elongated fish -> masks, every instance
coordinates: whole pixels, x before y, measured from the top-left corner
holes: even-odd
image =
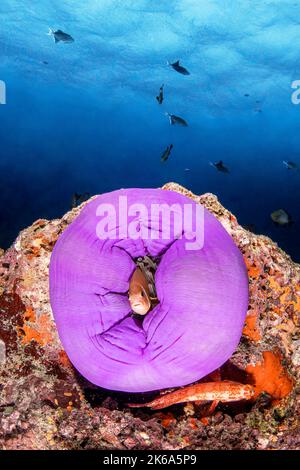
[[[156,96],[156,99],[160,105],[161,103],[162,105],[164,98],[163,90],[164,86],[163,84],[160,88],[160,90],[158,96]]]
[[[233,401],[248,400],[252,398],[255,393],[254,386],[231,381],[221,381],[219,382],[208,382],[187,386],[169,393],[164,394],[153,400],[151,402],[139,404],[135,404],[127,403],[130,408],[147,407],[157,410],[181,403],[204,401],[229,402]]]
[[[225,173],[229,173],[229,169],[225,166],[222,160],[221,160],[218,162],[214,163],[210,162],[210,165],[214,167],[220,172]]]
[[[296,170],[298,169],[298,165],[295,163],[291,161],[283,161],[283,163],[286,167],[286,168],[290,170],[293,169],[291,170]]]
[[[62,42],[66,43],[70,43],[74,42],[74,40],[72,36],[60,30],[55,31],[50,28],[49,27],[49,31],[48,35],[52,35],[54,39],[55,43]]]
[[[186,127],[188,126],[187,122],[182,118],[178,116],[168,113],[165,114],[169,117],[170,123],[172,125],[176,125],[174,124],[180,125]]]
[[[161,157],[161,161],[163,162],[167,161],[171,153],[172,147],[173,149],[173,144],[172,144],[166,148]]]
[[[190,75],[189,71],[184,67],[180,65],[179,60],[173,63],[169,63],[168,61],[168,65],[172,67],[174,70],[183,75]]]

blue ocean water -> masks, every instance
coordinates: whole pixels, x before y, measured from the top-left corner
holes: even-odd
[[[300,165],[300,107],[292,103],[292,81],[300,79],[299,51],[300,23],[300,2],[295,1],[168,0],[0,0],[0,79],[6,83],[6,105],[0,105],[0,188],[0,247],[8,247],[20,230],[39,218],[58,218],[69,209],[73,192],[96,194],[124,187],[158,187],[169,181],[176,181],[196,193],[213,192],[224,205],[235,214],[242,225],[255,225],[255,232],[269,235],[296,260],[300,261],[299,215],[300,171],[286,169],[281,161],[291,160]],[[276,227],[270,217],[271,211],[284,208],[295,222],[289,227]],[[63,30],[75,39],[74,44],[56,43],[46,34],[50,28]],[[171,126],[165,112],[180,116],[188,122],[189,127]],[[179,74],[166,64],[178,60],[190,71],[189,77]],[[220,173],[208,163],[223,160],[231,173]],[[169,160],[163,164],[160,160],[161,154],[171,142],[174,147]],[[164,83],[164,103],[160,106],[155,98]]]

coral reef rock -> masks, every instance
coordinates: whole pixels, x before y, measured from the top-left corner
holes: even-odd
[[[219,203],[218,199],[212,194],[197,196],[175,183],[168,183],[162,189],[177,191],[202,204],[216,216],[233,238],[243,254],[249,275],[250,303],[242,337],[238,348],[232,357],[220,370],[221,379],[253,384],[255,388],[255,396],[251,402],[219,404],[214,412],[208,412],[207,404],[175,405],[160,412],[142,409],[131,409],[126,406],[128,402],[150,401],[157,393],[138,395],[112,392],[98,388],[89,383],[74,369],[62,347],[58,337],[49,301],[48,271],[51,253],[57,239],[87,202],[69,212],[59,220],[39,220],[21,232],[12,247],[0,254],[0,449],[7,449],[212,449],[300,449],[299,405],[300,325],[300,267],[269,238],[249,232],[239,225],[235,217]]]

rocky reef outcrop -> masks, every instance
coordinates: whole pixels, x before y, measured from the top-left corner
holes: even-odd
[[[40,220],[21,232],[12,246],[5,252],[0,252],[0,449],[240,449],[300,449],[299,402],[300,350],[300,267],[269,238],[251,233],[238,224],[237,220],[211,193],[197,196],[175,183],[168,183],[163,189],[177,191],[202,204],[217,217],[234,239],[243,254],[248,269],[250,290],[249,309],[239,347],[232,357],[221,369],[221,378],[255,385],[255,397],[249,402],[220,404],[212,414],[207,412],[207,405],[177,405],[161,411],[127,408],[128,401],[140,401],[142,397],[108,391],[95,387],[76,372],[63,349],[58,337],[49,301],[48,269],[52,250],[59,236],[78,214],[82,206],[72,210],[60,219],[50,221]],[[155,397],[158,393],[149,393],[142,396],[147,401]]]

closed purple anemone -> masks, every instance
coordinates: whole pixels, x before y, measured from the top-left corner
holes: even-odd
[[[248,278],[242,255],[230,236],[213,215],[204,208],[204,246],[193,250],[187,249],[187,235],[183,230],[180,237],[171,229],[169,238],[145,237],[134,238],[114,235],[113,224],[120,226],[121,222],[110,220],[108,225],[112,236],[106,239],[100,238],[97,229],[99,222],[99,205],[111,204],[119,212],[120,196],[126,196],[128,206],[140,203],[149,210],[149,214],[137,214],[130,219],[151,231],[161,227],[161,220],[154,220],[150,208],[156,204],[199,207],[195,202],[175,192],[156,189],[128,189],[105,194],[97,197],[87,204],[72,224],[66,229],[57,242],[52,255],[50,267],[50,299],[61,342],[72,363],[83,376],[93,383],[107,389],[131,392],[141,392],[185,385],[200,379],[221,366],[232,354],[236,348],[240,338],[248,304]],[[142,256],[161,257],[155,276],[155,282],[159,304],[145,316],[143,323],[132,316],[128,296],[129,283],[136,266],[134,260]],[[170,218],[170,227],[174,229],[175,221]]]

